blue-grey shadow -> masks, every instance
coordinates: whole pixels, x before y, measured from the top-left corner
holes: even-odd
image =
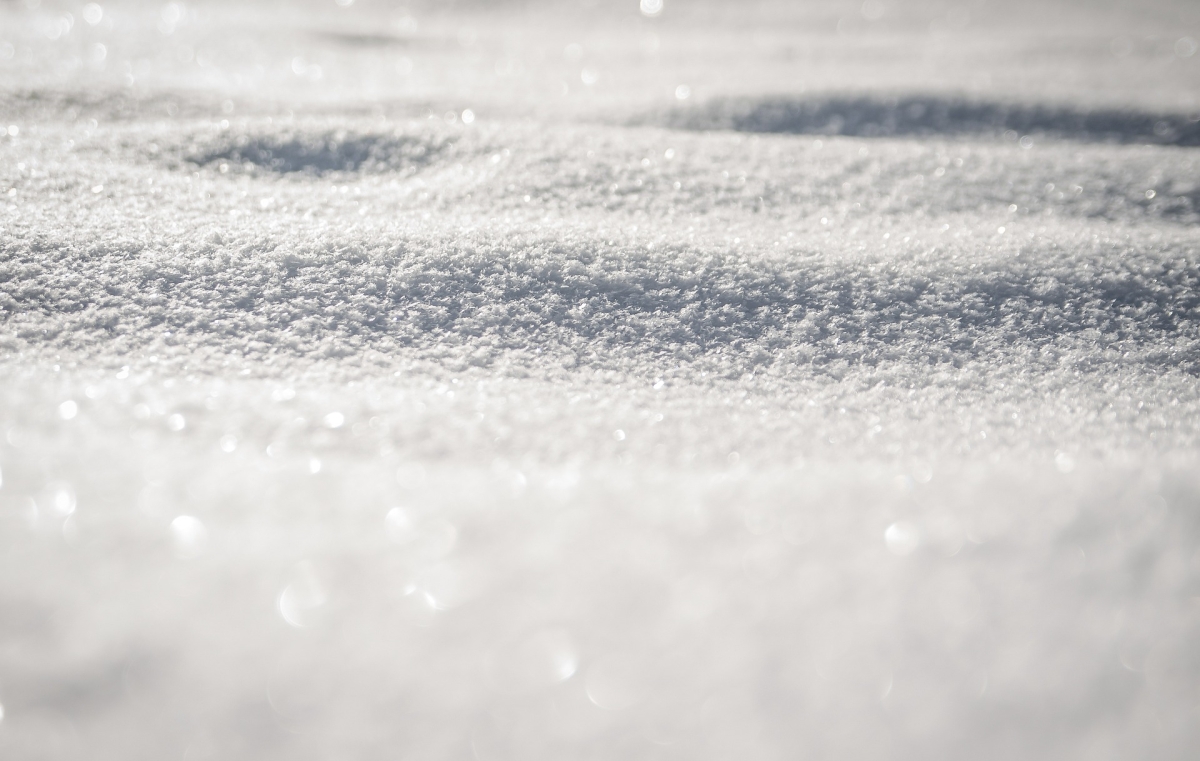
[[[654,121],[673,128],[693,130],[731,130],[740,132],[833,135],[880,138],[917,136],[1046,135],[1078,141],[1186,146],[1200,146],[1200,113],[1192,114],[1147,111],[1130,108],[1084,108],[1068,105],[1011,103],[929,95],[883,96],[859,95],[816,95],[808,97],[718,98],[693,107],[680,107],[666,112]]]

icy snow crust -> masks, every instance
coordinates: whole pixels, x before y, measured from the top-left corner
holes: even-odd
[[[1070,4],[971,10],[996,36],[979,37],[934,5],[887,6],[878,24],[859,5],[669,3],[658,20],[614,3],[534,17],[515,5],[448,10],[412,3],[421,25],[363,0],[350,7],[297,5],[288,28],[265,25],[275,6],[113,7],[62,37],[59,7],[2,9],[0,60],[0,193],[0,757],[28,759],[943,759],[1190,759],[1200,738],[1200,245],[1200,150],[1192,147],[1198,55],[1184,56],[1190,16],[1171,5],[1082,17]],[[859,92],[844,72],[878,72],[894,92]],[[1124,40],[1134,18],[1158,35]],[[580,67],[596,67],[600,79],[581,91]],[[997,83],[963,94],[986,71]],[[813,87],[794,85],[795,60]],[[691,100],[674,95],[686,72]]]

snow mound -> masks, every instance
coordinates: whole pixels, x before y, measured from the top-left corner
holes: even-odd
[[[884,97],[865,95],[830,95],[805,97],[731,98],[715,99],[697,107],[670,111],[665,117],[665,125],[692,130],[729,130],[765,133],[789,133],[876,137],[1000,134],[1010,131],[1019,135],[1046,134],[1073,140],[1122,143],[1146,143],[1181,146],[1200,146],[1200,114],[1154,113],[1140,110],[1107,108],[1085,109],[1067,105],[992,102],[945,96],[913,95]]]
[[[313,230],[266,237],[226,231],[189,245],[117,239],[91,245],[36,237],[9,244],[0,273],[0,297],[8,329],[26,340],[108,352],[110,343],[147,346],[163,340],[177,353],[209,348],[302,355],[339,356],[364,349],[442,351],[448,346],[482,349],[484,358],[499,352],[563,352],[600,362],[614,354],[688,361],[705,355],[728,362],[738,372],[757,364],[826,366],[832,362],[874,364],[891,360],[936,363],[1072,348],[1086,365],[1121,360],[1200,370],[1200,261],[1194,251],[1171,245],[1138,252],[1116,243],[1083,244],[1049,257],[1032,242],[1009,244],[989,255],[978,254],[971,243],[949,241],[936,252],[838,257],[801,249],[780,257],[742,255],[712,244],[647,246],[627,240],[599,241],[579,235],[431,235],[333,236]],[[653,375],[659,369],[643,362],[640,367]]]

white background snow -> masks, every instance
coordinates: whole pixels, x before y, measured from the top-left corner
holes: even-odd
[[[21,759],[1189,759],[1200,741],[1200,8],[1191,2],[1064,2],[569,0],[558,2],[9,2],[0,11],[0,758]]]

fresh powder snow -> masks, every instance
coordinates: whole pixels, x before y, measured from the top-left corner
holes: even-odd
[[[751,759],[1193,759],[1200,733],[1200,7],[1188,1],[770,0],[298,0],[294,2],[14,0],[0,7],[0,757],[33,760]]]

